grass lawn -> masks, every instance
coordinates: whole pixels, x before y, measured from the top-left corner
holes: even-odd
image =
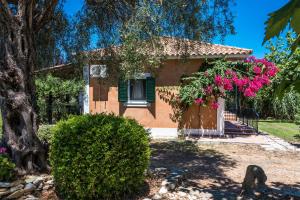
[[[283,122],[276,120],[263,120],[259,121],[259,130],[262,131],[266,132],[273,135],[281,138],[287,141],[291,142],[295,142],[299,143],[300,141],[300,126],[295,124],[296,123],[288,122]]]

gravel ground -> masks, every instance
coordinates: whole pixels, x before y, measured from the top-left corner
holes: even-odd
[[[152,153],[151,160],[151,168],[155,168],[164,167],[170,169],[187,169],[188,173],[186,174],[187,180],[185,184],[190,187],[196,188],[205,193],[209,193],[212,199],[220,199],[224,198],[229,199],[237,197],[241,190],[241,185],[248,165],[257,165],[263,168],[268,178],[267,183],[272,195],[265,198],[261,197],[257,199],[286,199],[288,194],[295,194],[300,195],[300,152],[271,151],[267,151],[257,145],[235,144],[199,144],[192,142],[170,141],[153,141],[151,144]],[[147,179],[148,188],[142,199],[146,197],[152,198],[158,191],[161,180]]]

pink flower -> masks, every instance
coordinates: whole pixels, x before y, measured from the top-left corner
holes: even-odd
[[[7,151],[8,150],[4,147],[0,147],[0,154],[5,154]]]
[[[253,72],[256,74],[261,74],[262,70],[260,67],[256,66],[253,68]]]
[[[250,81],[249,77],[243,77],[242,80],[242,84],[243,86],[247,85]]]
[[[273,65],[269,67],[266,73],[267,76],[269,77],[273,77],[277,74],[278,70],[278,68],[274,65]]]
[[[233,88],[232,84],[230,80],[226,78],[223,79],[224,88],[225,90],[232,91],[233,89]]]
[[[245,89],[244,94],[245,97],[255,97],[256,95],[256,93],[252,91],[250,87],[249,87]]]
[[[206,92],[204,93],[208,95],[212,94],[213,89],[211,85],[207,86],[204,90]]]
[[[195,98],[195,103],[199,105],[204,103],[204,100],[201,98],[197,98],[196,100]]]
[[[260,80],[263,85],[266,85],[270,84],[270,80],[268,76],[264,75],[263,74],[260,78]]]
[[[219,106],[218,102],[214,102],[211,104],[211,108],[216,110],[216,108],[217,110]]]
[[[223,85],[222,84],[222,77],[220,75],[216,75],[215,77],[215,81],[214,79],[216,85],[219,86]]]

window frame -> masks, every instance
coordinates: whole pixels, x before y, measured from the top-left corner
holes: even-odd
[[[151,105],[149,104],[151,103],[147,102],[147,98],[146,96],[145,100],[131,100],[130,97],[130,80],[128,80],[127,83],[127,98],[128,98],[126,103],[124,105],[127,107],[147,107]],[[136,75],[135,78],[137,80],[143,79],[147,79],[147,77],[151,77],[151,74],[149,73],[143,73]]]

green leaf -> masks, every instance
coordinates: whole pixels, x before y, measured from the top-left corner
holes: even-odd
[[[291,48],[292,52],[295,52],[296,49],[298,49],[296,48],[300,46],[300,34],[297,39],[293,42]],[[299,23],[300,25],[300,22]]]
[[[264,43],[274,37],[279,35],[286,27],[290,22],[293,29],[299,34],[300,23],[300,16],[299,12],[300,6],[300,1],[298,0],[291,0],[284,6],[278,10],[270,14],[269,13],[269,18],[265,24],[266,24],[265,37],[263,43]]]

